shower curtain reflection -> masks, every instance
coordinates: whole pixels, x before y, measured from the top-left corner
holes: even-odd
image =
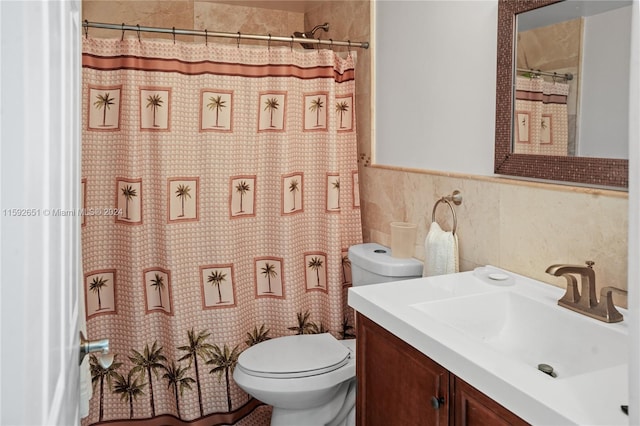
[[[514,139],[513,152],[521,154],[537,154],[561,156],[567,156],[569,152],[569,137],[567,100],[569,93],[569,84],[560,82],[548,82],[539,77],[530,78],[517,76],[516,81],[516,89],[514,119],[513,128]]]
[[[344,60],[328,50],[305,52],[292,49],[129,40],[87,39],[83,43],[83,255],[88,334],[110,337],[115,360],[107,369],[91,358],[94,395],[85,425],[123,419],[151,424],[267,424],[262,408],[232,382],[232,373],[239,354],[249,346],[284,334],[329,332],[338,338],[352,337],[353,316],[346,304],[346,288],[351,284],[347,248],[362,241],[357,182],[354,52]]]

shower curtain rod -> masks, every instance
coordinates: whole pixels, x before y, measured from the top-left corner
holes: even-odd
[[[531,73],[535,75],[542,75],[560,78],[562,78],[568,81],[572,80],[573,78],[573,74],[569,73],[564,73],[562,74],[554,72],[548,72],[539,70],[529,69],[525,69],[517,68],[516,71],[521,72],[526,72]]]
[[[175,35],[187,35],[207,37],[213,37],[232,38],[238,40],[238,44],[241,39],[259,40],[270,42],[272,41],[294,43],[299,43],[334,46],[346,46],[350,48],[358,48],[369,49],[369,42],[335,41],[328,39],[323,39],[305,38],[290,36],[281,36],[263,35],[221,32],[210,32],[206,30],[189,30],[172,28],[150,27],[135,25],[115,24],[92,22],[85,20],[83,23],[85,34],[88,38],[88,28],[97,28],[113,30],[121,30],[124,38],[124,31],[133,31],[138,32],[138,37],[140,32],[162,33],[173,34],[175,40]]]

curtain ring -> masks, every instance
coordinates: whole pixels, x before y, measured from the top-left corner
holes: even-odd
[[[84,26],[85,38],[88,39],[88,20],[85,19],[84,22]]]
[[[316,46],[317,46],[316,49],[318,53],[319,54],[320,54],[321,44],[321,39],[322,38],[318,37],[318,42]]]
[[[352,41],[348,40],[348,56],[351,57],[351,42]]]
[[[126,23],[122,23],[122,30],[121,41],[123,41],[124,40],[125,30],[124,28],[125,24]]]
[[[268,50],[270,50],[271,44],[271,39],[272,37],[270,33],[268,35]]]
[[[333,50],[333,41],[330,37],[329,41],[330,39],[330,49]]]
[[[293,53],[293,46],[294,40],[294,36],[292,35],[291,37],[290,48]]]
[[[203,30],[205,31],[205,45],[208,46],[208,34],[207,29]]]
[[[241,33],[239,30],[237,33],[238,37],[237,35],[237,48],[241,47],[240,46],[240,43]]]
[[[137,25],[137,30],[138,40],[141,44],[140,28],[140,25],[139,24],[135,24]]]
[[[173,39],[173,41],[174,45],[176,41],[175,37],[176,37],[175,31],[175,27],[172,27]]]
[[[557,74],[558,73],[554,72],[552,78],[554,85],[557,81],[556,82],[557,75]]]

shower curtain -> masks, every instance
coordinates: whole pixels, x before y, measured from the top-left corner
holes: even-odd
[[[516,81],[515,112],[514,117],[514,133],[515,137],[514,152],[524,154],[537,154],[561,156],[567,156],[569,136],[567,99],[569,92],[569,84],[561,82],[549,82],[541,78],[532,78],[517,76]]]
[[[240,353],[250,346],[271,338],[292,334],[329,332],[337,338],[353,338],[353,312],[346,304],[346,291],[351,282],[347,248],[361,241],[356,142],[354,52],[343,58],[329,50],[299,51],[286,46],[276,48],[144,40],[87,39],[83,40],[83,263],[88,335],[109,338],[115,359],[111,366],[103,366],[95,356],[90,358],[94,394],[86,424],[137,421],[141,424],[268,424],[268,408],[248,396],[233,381],[232,374]]]

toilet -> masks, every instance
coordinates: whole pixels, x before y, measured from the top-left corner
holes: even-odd
[[[255,398],[273,407],[271,426],[325,426],[355,426],[355,396],[356,392],[355,365],[355,340],[338,340],[329,333],[279,337],[262,342],[247,349],[240,354],[233,376],[239,387]],[[422,277],[422,262],[412,258],[408,259],[392,258],[390,249],[376,243],[366,243],[349,247],[353,286],[364,285]]]

